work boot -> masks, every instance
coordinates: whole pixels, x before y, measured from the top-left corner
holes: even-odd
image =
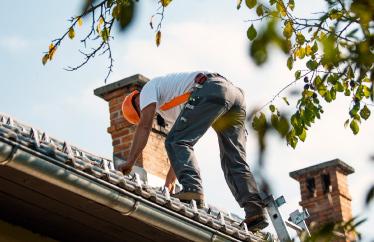
[[[246,215],[245,219],[244,219],[243,223],[246,223],[248,230],[254,232],[261,230],[267,227],[269,223],[268,222],[266,215],[265,209],[255,203],[249,203],[248,205],[244,207],[244,208]]]
[[[249,231],[254,232],[261,230],[267,227],[269,223],[268,224],[267,218],[264,214],[261,214],[257,215],[249,216],[244,219],[243,223],[246,223],[247,227]]]
[[[170,196],[177,198],[182,202],[186,203],[190,203],[192,199],[196,201],[197,208],[202,209],[200,208],[204,208],[204,196],[202,193],[195,191],[187,191],[181,190],[180,192],[173,194]]]

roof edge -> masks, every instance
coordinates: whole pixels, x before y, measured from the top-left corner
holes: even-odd
[[[220,241],[241,241],[233,237],[220,231],[197,222],[168,209],[164,208],[157,204],[152,203],[139,196],[117,188],[112,185],[97,179],[93,180],[88,178],[90,176],[81,172],[73,171],[70,167],[52,160],[46,162],[45,158],[51,159],[25,147],[19,146],[15,155],[7,162],[6,166],[30,174],[36,175],[41,179],[72,192],[77,193],[88,199],[118,211],[124,216],[130,216],[138,220],[156,227],[160,229],[160,223],[163,224],[162,229],[170,233],[176,233],[183,238],[201,241],[207,241],[214,237]],[[4,146],[8,149],[14,145],[13,141],[7,141],[0,139],[0,147]],[[24,162],[32,157],[34,162]],[[61,168],[65,168],[64,173],[61,172]],[[86,185],[89,180],[90,186]]]

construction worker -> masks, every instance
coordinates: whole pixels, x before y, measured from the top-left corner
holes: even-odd
[[[126,174],[130,172],[137,159],[146,145],[156,112],[163,117],[169,131],[165,141],[165,145],[171,166],[166,178],[165,185],[172,192],[176,178],[183,187],[181,191],[171,195],[185,202],[195,200],[200,208],[204,205],[204,197],[202,183],[199,170],[193,149],[195,144],[210,127],[214,129],[218,136],[220,151],[221,164],[227,184],[240,206],[244,208],[246,215],[244,222],[251,231],[262,229],[268,225],[263,206],[255,181],[246,160],[246,131],[245,127],[246,111],[244,96],[242,90],[220,75],[203,71],[184,73],[175,73],[152,79],[145,84],[141,91],[134,91],[125,97],[122,107],[123,114],[127,121],[137,126],[129,155],[126,162],[119,166],[119,170]]]

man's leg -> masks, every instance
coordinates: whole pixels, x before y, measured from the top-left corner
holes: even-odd
[[[212,89],[208,87],[206,89],[205,84],[203,88],[193,93],[192,98],[196,100],[189,102],[193,107],[192,109],[186,108],[182,111],[168,135],[165,142],[166,149],[172,166],[179,181],[183,186],[183,192],[187,192],[203,194],[203,188],[199,170],[196,158],[194,154],[193,147],[196,143],[214,122],[218,117],[225,113],[227,109],[223,98],[220,100],[216,98],[213,99],[204,95]]]
[[[266,218],[264,212],[263,205],[254,178],[246,161],[246,149],[245,147],[246,141],[245,118],[246,120],[245,107],[238,105],[240,106],[234,106],[225,114],[218,119],[213,125],[213,127],[217,133],[218,137],[221,156],[221,165],[228,185],[232,193],[240,206],[244,208],[246,215],[246,222],[250,230],[262,229],[267,226]]]

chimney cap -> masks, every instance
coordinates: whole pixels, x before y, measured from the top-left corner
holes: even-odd
[[[150,80],[146,77],[140,74],[135,74],[137,75],[133,75],[120,80],[98,88],[94,90],[94,94],[99,97],[104,98],[104,97],[106,94],[121,88],[132,85],[136,84],[142,86]]]
[[[339,168],[341,172],[345,175],[348,175],[354,173],[354,168],[349,165],[341,160],[339,159],[335,159],[333,160],[327,161],[313,166],[290,172],[289,175],[296,180],[303,175],[312,173],[317,172],[326,168],[333,168],[331,167]]]

